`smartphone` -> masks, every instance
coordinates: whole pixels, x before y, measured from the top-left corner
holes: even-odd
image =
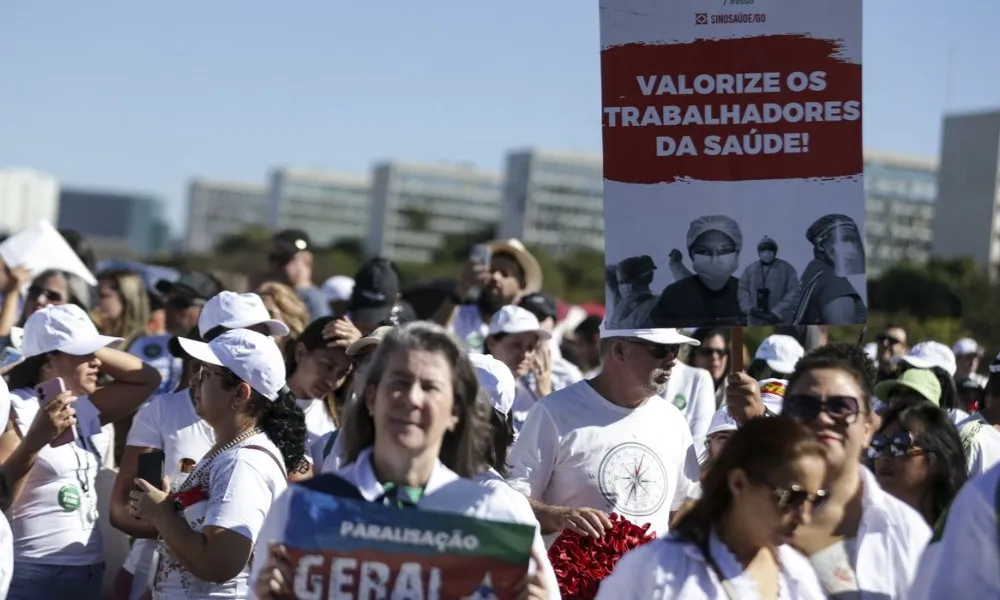
[[[154,451],[138,455],[138,477],[159,488],[164,476],[164,469],[165,455],[162,450],[154,450]]]
[[[43,406],[61,393],[66,391],[64,380],[58,377],[39,384],[35,390],[38,398],[39,404]],[[78,435],[76,427],[70,427],[50,442],[50,447],[57,447],[74,442],[78,439]]]
[[[491,250],[489,246],[485,244],[478,244],[472,247],[470,254],[470,259],[479,263],[485,266],[489,266],[491,259]]]

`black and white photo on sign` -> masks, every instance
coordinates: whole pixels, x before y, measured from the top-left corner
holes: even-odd
[[[618,192],[616,206],[606,208],[606,277],[610,328],[621,329],[672,327],[802,325],[811,324],[845,325],[863,323],[866,318],[865,252],[863,203],[852,200],[862,196],[861,177],[823,182],[792,180],[736,182],[696,182],[641,186],[605,181],[606,193],[617,185],[629,188]]]

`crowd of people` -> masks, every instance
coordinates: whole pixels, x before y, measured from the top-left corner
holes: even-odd
[[[402,297],[392,261],[373,257],[355,275],[313,284],[309,237],[298,230],[275,234],[266,272],[250,291],[228,289],[210,274],[188,270],[175,280],[150,281],[136,270],[98,272],[95,290],[59,269],[33,274],[19,265],[3,266],[0,336],[20,359],[3,367],[0,408],[0,596],[16,600],[181,600],[299,597],[301,578],[281,541],[287,525],[299,516],[289,505],[289,486],[347,489],[366,502],[529,525],[536,530],[530,563],[517,589],[518,598],[560,598],[560,579],[546,551],[565,530],[600,539],[613,528],[612,513],[654,532],[658,538],[624,555],[597,593],[600,599],[700,598],[761,599],[992,597],[1000,592],[997,503],[1000,466],[1000,360],[981,366],[984,351],[974,340],[909,342],[905,329],[890,326],[866,346],[825,342],[822,327],[781,329],[754,349],[734,348],[728,329],[608,329],[602,314],[564,308],[546,292],[540,264],[518,240],[490,241],[488,260],[470,259],[452,292],[422,321]],[[162,481],[144,479],[150,457],[161,457]],[[68,240],[92,269],[82,240]]]

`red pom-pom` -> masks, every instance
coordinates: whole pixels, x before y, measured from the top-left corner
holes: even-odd
[[[613,527],[601,538],[597,539],[567,530],[565,529],[549,549],[548,554],[559,584],[560,592],[564,600],[592,600],[596,597],[601,581],[610,574],[618,560],[627,552],[654,539],[656,535],[648,533],[649,523],[641,527],[613,513],[609,517]]]

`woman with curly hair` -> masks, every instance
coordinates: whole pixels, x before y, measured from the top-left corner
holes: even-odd
[[[180,346],[202,365],[194,384],[195,411],[213,428],[216,443],[196,465],[179,490],[170,495],[152,482],[136,480],[139,490],[131,492],[129,506],[131,515],[152,525],[160,535],[160,559],[152,585],[152,599],[184,598],[190,600],[220,597],[248,598],[247,566],[265,518],[274,500],[287,488],[287,465],[297,465],[304,457],[306,432],[304,418],[286,384],[282,354],[271,338],[251,330],[239,329],[224,333],[207,344],[180,337]]]

